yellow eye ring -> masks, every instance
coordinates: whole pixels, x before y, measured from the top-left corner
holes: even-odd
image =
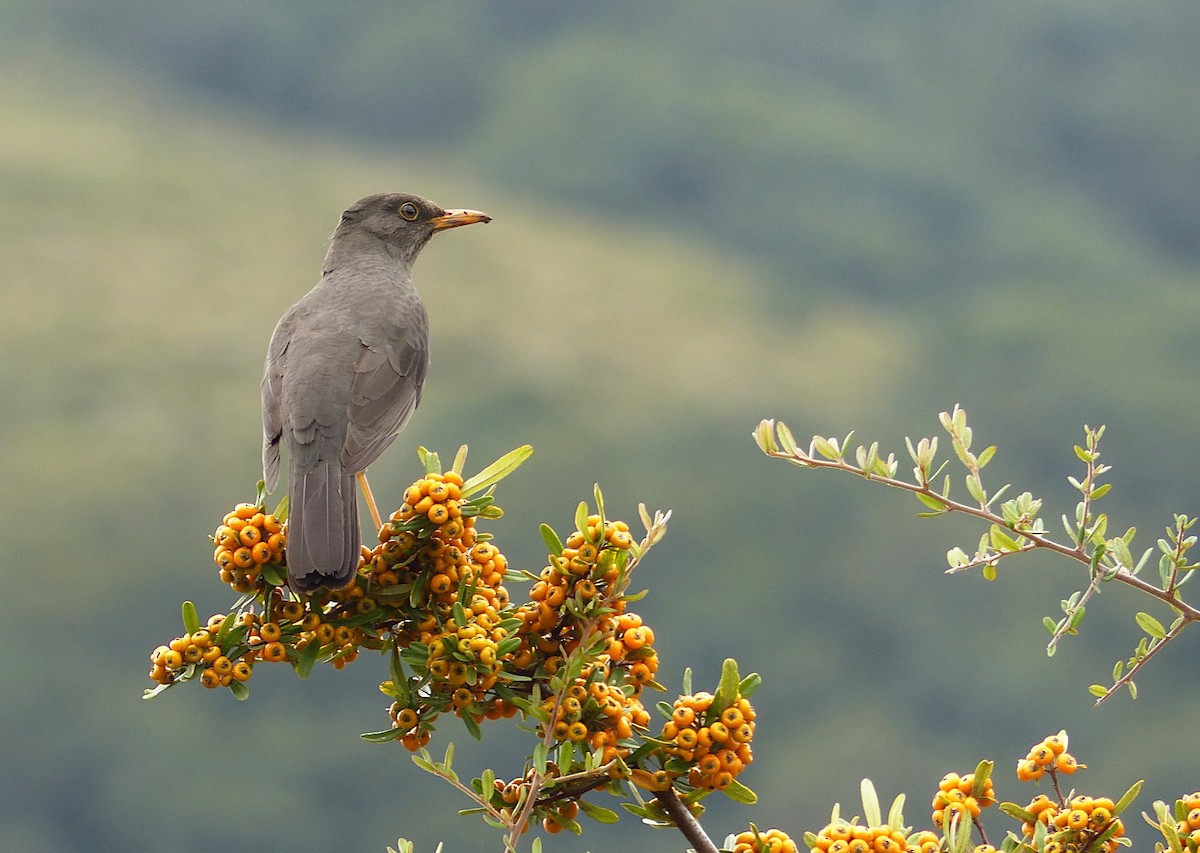
[[[412,221],[416,220],[420,212],[418,206],[412,202],[404,202],[399,207],[398,211],[401,217],[407,221]]]

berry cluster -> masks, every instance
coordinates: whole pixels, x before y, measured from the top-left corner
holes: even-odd
[[[1124,827],[1120,819],[1113,816],[1115,806],[1113,801],[1106,797],[1075,796],[1061,806],[1053,802],[1043,795],[1039,795],[1025,807],[1025,811],[1035,816],[1036,820],[1051,829],[1052,834],[1045,848],[1048,853],[1064,853],[1071,850],[1091,849],[1108,853],[1117,849],[1118,844],[1116,840],[1124,835]],[[1033,837],[1035,825],[1027,822],[1023,826],[1023,834],[1027,837]],[[1106,837],[1102,844],[1093,844],[1102,834]]]
[[[839,820],[825,826],[813,836],[806,836],[806,842],[811,838],[810,849],[811,853],[903,853],[907,850],[919,850],[926,853],[925,848],[909,847],[904,831],[886,824],[875,826],[868,826]]]
[[[1192,851],[1200,848],[1200,792],[1194,792],[1183,797],[1176,803],[1177,815],[1182,815],[1179,819],[1175,828],[1181,843],[1187,850]]]
[[[282,565],[285,557],[286,537],[281,521],[271,514],[266,514],[261,506],[249,503],[239,503],[232,512],[226,514],[211,538],[215,544],[214,561],[218,568],[222,582],[230,584],[239,594],[262,588],[262,569],[267,564]]]
[[[542,734],[549,726],[556,741],[577,743],[598,755],[599,763],[604,764],[629,755],[634,731],[645,731],[650,721],[650,716],[634,692],[624,690],[605,661],[588,667],[568,688],[560,703],[555,696],[544,700],[541,706],[547,720],[538,727]]]
[[[671,719],[664,724],[660,737],[670,745],[663,747],[663,752],[676,760],[667,762],[665,769],[675,775],[687,774],[687,783],[694,788],[708,790],[723,790],[753,760],[751,746],[754,730],[755,711],[747,699],[738,696],[725,708],[714,707],[714,694],[702,692],[678,697],[673,704]]]
[[[156,648],[150,655],[152,666],[148,676],[160,685],[167,685],[178,679],[198,677],[205,687],[230,686],[234,681],[244,682],[250,678],[252,667],[252,659],[248,660],[243,656],[229,657],[215,640],[226,618],[225,614],[216,614],[210,618],[206,628],[199,628]]]
[[[996,803],[992,780],[988,777],[977,784],[975,773],[969,773],[963,776],[953,772],[945,775],[939,784],[939,789],[932,801],[932,821],[937,828],[942,828],[947,820],[953,821],[956,815],[960,823],[978,818],[982,810]]]
[[[1030,781],[1040,779],[1046,772],[1067,774],[1071,774],[1087,766],[1078,763],[1072,755],[1066,752],[1067,740],[1065,732],[1061,732],[1057,735],[1049,736],[1039,743],[1033,746],[1025,758],[1017,763],[1017,777],[1019,781]]]
[[[773,828],[761,831],[752,825],[749,830],[741,832],[735,837],[732,853],[797,853],[798,847],[789,835],[781,830]]]

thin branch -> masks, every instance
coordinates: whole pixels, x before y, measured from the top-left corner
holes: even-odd
[[[1172,640],[1180,634],[1188,623],[1186,619],[1178,622],[1166,633],[1164,637],[1149,649],[1144,657],[1133,664],[1128,671],[1110,687],[1104,695],[1098,698],[1095,704],[1098,707],[1121,687],[1132,681],[1135,674],[1146,664],[1164,647]]]
[[[696,853],[720,853],[719,849],[710,838],[676,793],[672,787],[665,790],[656,792],[654,796],[662,806],[675,825],[690,843]]]
[[[795,454],[777,450],[768,450],[767,455],[812,468],[838,470],[864,477],[901,490],[930,497],[944,506],[946,512],[958,512],[999,526],[1029,540],[1037,547],[1061,554],[1091,567],[1090,557],[1082,546],[1062,544],[1041,533],[1021,529],[1010,524],[1002,517],[984,508],[961,503],[940,494],[928,485],[919,485],[892,477],[865,471],[840,459],[833,460],[813,457],[798,450]],[[1177,609],[1183,617],[1185,624],[1200,620],[1200,610],[1180,600],[1175,593],[1164,590],[1136,577],[1124,566],[1112,573],[1112,579],[1132,587]]]

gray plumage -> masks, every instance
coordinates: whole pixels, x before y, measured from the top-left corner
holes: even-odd
[[[361,550],[356,478],[391,444],[418,406],[429,361],[428,318],[412,281],[412,266],[421,249],[439,230],[491,219],[484,214],[467,210],[447,211],[416,195],[384,194],[364,198],[345,211],[331,241],[319,283],[284,315],[275,329],[268,350],[262,386],[264,436],[263,469],[268,490],[273,490],[279,477],[280,444],[287,448],[289,504],[287,550],[289,584],[296,592],[345,587],[355,575]]]

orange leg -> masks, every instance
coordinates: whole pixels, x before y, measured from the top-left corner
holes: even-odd
[[[365,471],[359,471],[356,476],[363,493],[377,533],[382,526],[382,521],[375,501],[371,489],[367,480]]]

